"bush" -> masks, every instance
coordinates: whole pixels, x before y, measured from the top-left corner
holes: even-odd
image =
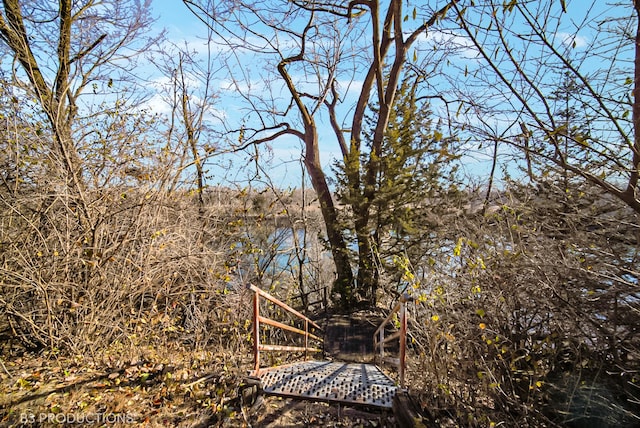
[[[464,426],[486,426],[502,422],[510,426],[632,426],[640,423],[634,411],[640,398],[639,373],[640,350],[636,324],[638,307],[637,268],[633,243],[636,229],[623,219],[630,214],[600,195],[587,195],[578,191],[566,193],[549,184],[533,195],[521,187],[500,195],[500,205],[489,214],[455,218],[439,235],[443,257],[424,264],[428,281],[414,287],[418,298],[411,329],[417,354],[413,369],[429,376],[412,375],[413,387],[421,391],[425,406],[432,409],[435,417],[447,417]]]

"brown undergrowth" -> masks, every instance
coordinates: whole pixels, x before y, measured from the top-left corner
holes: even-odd
[[[135,348],[113,346],[102,351],[100,360],[83,355],[63,356],[47,353],[27,355],[8,361],[2,360],[0,383],[0,426],[47,427],[72,425],[85,426],[134,427],[296,427],[301,426],[324,427],[396,427],[392,414],[320,402],[297,401],[275,397],[265,397],[259,405],[252,407],[242,402],[238,392],[252,363],[250,352],[230,352],[222,347],[198,350],[180,345],[167,345],[160,347],[151,346]]]
[[[239,426],[245,425],[236,392],[244,370],[250,365],[246,360],[248,353],[233,353],[226,349],[198,349],[171,344],[159,347],[155,346],[131,348],[115,345],[103,350],[98,359],[83,355],[61,356],[50,353],[23,356],[10,361],[4,361],[0,381],[0,426],[61,426],[75,422],[98,425],[100,420],[109,426]]]

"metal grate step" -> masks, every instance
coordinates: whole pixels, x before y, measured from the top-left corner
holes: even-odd
[[[307,361],[284,366],[260,370],[260,376],[264,391],[269,394],[359,404],[387,408],[391,408],[397,388],[394,382],[378,369],[375,365],[367,364],[314,361]]]

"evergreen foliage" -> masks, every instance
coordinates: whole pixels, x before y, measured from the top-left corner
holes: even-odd
[[[342,204],[354,207],[368,206],[367,232],[372,244],[372,254],[352,253],[351,258],[371,258],[369,265],[375,282],[372,290],[357,289],[361,296],[369,301],[375,301],[375,295],[381,285],[380,278],[386,269],[395,270],[393,261],[395,256],[403,255],[422,242],[433,221],[432,215],[441,196],[456,191],[457,160],[460,156],[453,151],[457,140],[455,136],[445,136],[442,127],[432,122],[432,113],[428,100],[417,95],[422,80],[420,76],[407,75],[398,87],[398,95],[390,113],[389,124],[384,137],[379,156],[374,153],[371,131],[366,141],[368,152],[361,154],[361,178],[358,183],[366,183],[365,177],[370,174],[375,175],[374,199],[369,201],[363,184],[358,190],[350,186],[344,168],[336,167],[338,181],[338,198]],[[365,121],[366,125],[373,131],[379,110],[377,105],[372,105]],[[349,235],[355,241],[357,233],[351,225],[346,227],[353,231]],[[357,207],[353,212],[354,217],[359,214]],[[356,241],[351,243],[351,248],[356,248]]]

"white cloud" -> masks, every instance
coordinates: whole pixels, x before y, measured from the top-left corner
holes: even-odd
[[[340,80],[340,78],[337,82],[339,91],[347,95],[359,95],[362,90],[364,81],[360,80]]]
[[[480,53],[469,38],[454,32],[447,32],[436,30],[432,30],[427,33],[420,36],[415,45],[420,49],[426,49],[433,51],[435,47],[440,51],[444,50],[448,51],[465,60],[475,60],[480,58]]]
[[[170,107],[164,98],[159,94],[154,94],[146,103],[146,107],[154,113],[156,113],[162,116],[166,116],[170,115],[171,111]]]
[[[579,48],[583,48],[587,47],[588,39],[584,37],[580,36],[576,34],[571,34],[563,32],[560,32],[555,35],[561,40],[562,44],[569,47]]]
[[[144,109],[161,116],[168,117],[172,114],[172,108],[166,97],[165,97],[159,93],[155,93],[144,105]],[[206,106],[206,110],[204,120],[210,125],[220,124],[227,116],[226,110],[216,108],[211,105]],[[199,104],[201,100],[196,97],[193,97],[193,101]]]
[[[264,81],[258,80],[253,80],[247,81],[243,80],[235,81],[231,79],[223,79],[219,81],[219,86],[218,86],[221,91],[227,92],[247,94],[255,93],[256,91],[261,92],[265,91],[266,89]]]

